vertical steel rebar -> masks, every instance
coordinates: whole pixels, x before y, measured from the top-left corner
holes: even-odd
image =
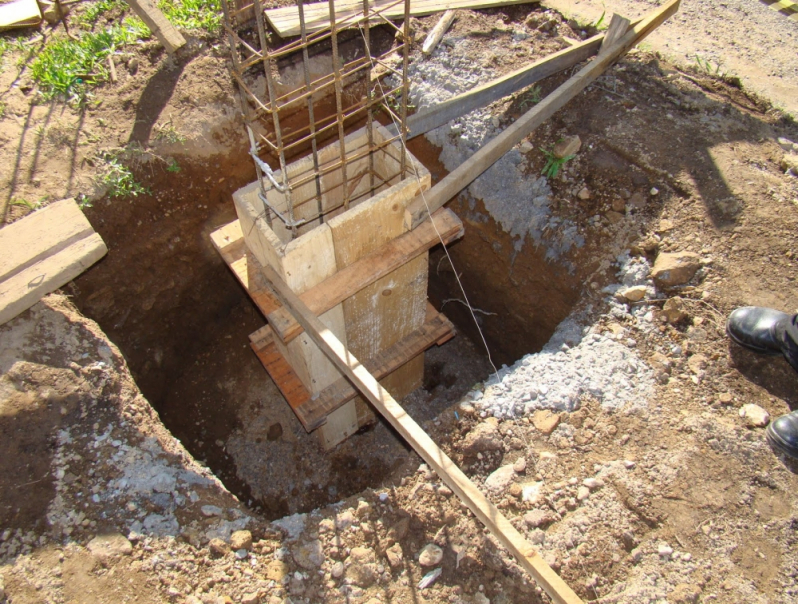
[[[345,144],[344,121],[342,101],[342,84],[340,74],[337,34],[337,28],[335,12],[334,0],[329,0],[330,25],[331,29],[331,42],[333,63],[334,83],[340,152],[342,176],[342,188],[344,208],[348,211],[349,205],[349,199],[347,178],[346,153]]]
[[[410,0],[404,0],[403,46],[402,94],[400,134],[401,138],[401,153],[400,172],[403,179],[405,175],[407,157],[406,153],[407,129],[406,127],[408,106],[409,85],[408,76],[410,36]]]
[[[309,125],[310,130],[312,155],[315,174],[315,180],[317,203],[320,224],[324,222],[323,206],[321,190],[321,183],[316,135],[315,114],[313,104],[313,95],[309,94],[307,101]],[[302,45],[303,65],[305,84],[308,92],[311,93],[311,81],[309,69],[309,59],[303,0],[298,0],[298,7]]]
[[[260,0],[253,0],[264,67],[264,74],[267,86],[267,93],[269,97],[269,106],[275,133],[276,145],[278,154],[288,213],[292,238],[296,238],[297,230],[294,224],[293,202],[288,177],[279,118],[279,108],[276,102],[276,97],[271,70],[272,64],[272,59],[268,49],[263,11]]]
[[[224,19],[227,26],[227,31],[228,43],[230,47],[232,68],[234,72],[238,77],[236,81],[243,79],[235,36],[233,34],[233,22],[229,10],[229,5],[227,0],[223,0],[222,5]],[[249,139],[251,151],[257,152],[257,146],[254,135],[249,124],[253,122],[252,110],[248,102],[244,93],[237,84],[239,91],[239,100],[244,118]],[[272,217],[270,209],[264,203],[264,215],[270,228],[272,224]],[[259,165],[255,162],[256,175],[259,183],[262,183],[263,175]]]
[[[373,117],[373,93],[371,85],[371,68],[366,70],[365,82],[366,86],[367,108],[367,137],[369,149],[369,155],[370,191],[373,196],[375,185],[374,154]],[[369,64],[371,64],[370,33],[369,4],[369,0],[363,0],[364,30],[363,34],[364,40],[365,51]]]

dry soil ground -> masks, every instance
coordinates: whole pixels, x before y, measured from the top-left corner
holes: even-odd
[[[546,602],[534,584],[438,479],[381,424],[325,456],[301,430],[246,346],[247,335],[263,323],[209,245],[207,233],[234,218],[230,193],[253,178],[221,41],[193,38],[186,52],[173,61],[153,42],[127,50],[119,62],[119,81],[96,90],[98,102],[77,110],[60,103],[38,103],[28,73],[7,62],[0,76],[4,113],[0,126],[3,215],[7,224],[31,210],[11,199],[38,202],[84,193],[94,201],[87,214],[110,248],[107,259],[66,288],[0,328],[0,557],[4,596],[11,602]],[[527,358],[500,384],[472,385],[487,376],[485,365],[463,342],[476,333],[454,303],[444,308],[462,327],[457,352],[433,352],[425,390],[406,403],[434,438],[492,498],[584,599],[606,602],[793,602],[796,597],[798,481],[791,466],[768,449],[761,428],[739,410],[753,402],[775,416],[798,407],[798,378],[782,359],[757,357],[729,344],[722,331],[727,312],[743,303],[798,310],[798,177],[785,172],[785,137],[798,142],[798,127],[765,98],[748,94],[739,84],[670,63],[666,53],[633,52],[538,131],[519,149],[530,180],[537,179],[545,159],[536,149],[577,133],[584,147],[550,185],[554,220],[540,242],[518,241],[472,196],[451,202],[466,224],[466,240],[451,250],[473,304],[488,313],[480,318],[495,359],[509,363],[544,346],[558,322],[575,312],[589,335],[554,351],[553,362],[588,354],[583,347],[611,339],[636,363],[641,399],[619,410],[583,391],[577,412],[498,419],[489,417],[490,402],[531,401],[533,389],[513,381],[532,360]],[[578,38],[585,24],[532,4],[519,9],[463,12],[441,57],[464,51],[468,59],[497,72],[507,71]],[[613,260],[628,249],[640,267],[666,252],[695,252],[702,266],[690,282],[667,287],[645,279],[646,299],[620,302],[602,289],[619,281]],[[119,147],[150,194],[111,200],[93,182],[97,151]],[[553,263],[545,249],[566,221],[576,223],[585,242]],[[518,95],[489,108],[497,125],[508,124],[530,105],[529,95]],[[452,298],[452,273],[433,255],[431,298]],[[420,140],[413,148],[439,179],[445,172],[434,148]],[[443,571],[431,588],[419,589],[421,577],[436,567]],[[554,89],[568,73],[542,83],[543,94]],[[433,25],[434,16],[414,23],[420,34]],[[172,157],[182,166],[177,174],[166,169]],[[668,321],[661,309],[679,307]]]

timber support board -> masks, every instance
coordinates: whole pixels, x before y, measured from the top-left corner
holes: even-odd
[[[342,378],[321,391],[317,397],[312,397],[277,346],[275,331],[271,325],[267,325],[250,335],[251,347],[306,430],[310,432],[324,426],[331,415],[357,396],[357,392],[348,381]],[[396,262],[400,265],[425,252],[439,242],[437,234],[432,238],[436,227],[446,242],[462,235],[462,222],[449,210],[444,209],[436,215],[436,223],[406,234],[379,248],[377,256],[383,259],[386,255],[393,260],[379,264],[376,270],[369,268],[375,258],[369,255],[337,274],[345,273],[343,282],[350,282],[346,270],[352,267],[357,274],[367,270],[369,275],[365,286],[362,279],[355,279],[358,287],[344,287],[345,295],[327,307],[317,312],[322,313],[393,270]],[[211,233],[212,242],[241,284],[263,312],[270,317],[283,309],[281,303],[272,295],[262,274],[262,266],[247,251],[239,221],[235,220]],[[391,375],[434,344],[439,345],[454,337],[454,327],[445,316],[427,304],[426,318],[424,324],[366,363],[367,367],[381,379]],[[309,294],[329,281],[333,281],[332,287],[338,292],[334,276],[305,293]],[[397,253],[404,262],[396,260]],[[322,287],[321,291],[330,293]]]
[[[453,212],[447,210],[435,214],[431,223],[397,237],[303,293],[300,297],[316,315],[320,315],[370,285],[419,256],[441,242],[447,244],[461,237],[464,232],[462,222]],[[267,314],[267,318],[275,333],[283,342],[288,343],[303,332],[302,328],[287,309],[281,308]]]

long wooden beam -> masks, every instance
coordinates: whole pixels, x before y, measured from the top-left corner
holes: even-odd
[[[502,7],[536,2],[540,0],[410,0],[410,15],[416,17],[425,16],[450,9],[467,8],[472,9]],[[296,5],[265,10],[264,14],[278,36],[282,38],[300,35],[299,13]],[[315,2],[304,5],[305,30],[308,35],[330,26],[329,2]],[[338,27],[357,27],[357,20],[363,13],[363,0],[335,0],[335,19]],[[378,11],[385,19],[404,19],[404,0],[369,0],[369,11]],[[380,24],[383,19],[373,18],[373,24]]]
[[[478,489],[450,458],[446,455],[378,382],[358,360],[285,283],[271,267],[263,266],[263,272],[274,294],[285,307],[289,308],[305,331],[335,365],[361,392],[435,471],[439,476],[513,555],[519,563],[538,583],[557,604],[583,604],[581,600],[501,513]]]
[[[444,209],[433,217],[434,222],[404,234],[336,273],[314,287],[299,295],[315,315],[321,315],[366,287],[404,265],[442,241],[447,244],[463,236],[463,225],[459,218],[449,210]],[[288,310],[283,307],[266,316],[275,333],[286,344],[302,333],[303,329]]]
[[[406,219],[410,229],[419,226],[428,216],[428,212],[433,213],[455,196],[546,120],[595,80],[615,61],[644,38],[678,10],[681,0],[671,0],[655,10],[587,65],[496,137],[490,141],[433,187],[408,205]]]
[[[432,130],[477,109],[520,90],[556,73],[567,69],[597,54],[605,38],[605,34],[601,33],[571,47],[559,51],[495,79],[407,117],[408,138],[412,138]],[[398,130],[392,125],[387,128],[393,135]]]

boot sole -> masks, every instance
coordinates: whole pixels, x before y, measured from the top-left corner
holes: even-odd
[[[736,337],[733,333],[731,333],[727,325],[726,332],[730,339],[740,346],[756,353],[768,356],[778,356],[782,354],[781,350],[775,350],[771,348],[765,348],[757,347],[748,343],[743,342]]]
[[[791,446],[780,437],[772,428],[772,423],[766,430],[766,439],[773,448],[789,457],[798,460],[798,448]]]

